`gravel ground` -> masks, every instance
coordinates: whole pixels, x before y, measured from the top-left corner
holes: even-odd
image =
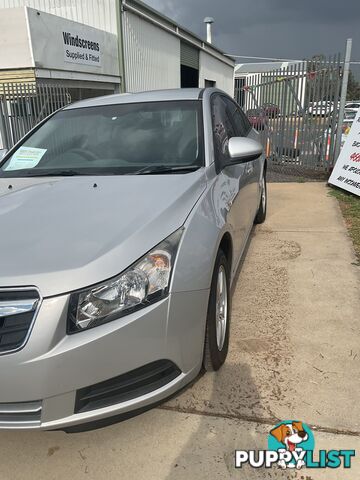
[[[88,479],[166,480],[240,479],[354,480],[360,477],[360,461],[355,457],[351,470],[337,469],[310,469],[284,472],[276,468],[234,470],[234,453],[236,449],[266,449],[269,431],[278,420],[295,419],[305,422],[313,429],[316,449],[360,449],[360,406],[358,400],[360,389],[360,346],[359,311],[360,270],[336,199],[329,196],[325,184],[317,183],[269,184],[269,211],[266,223],[255,228],[234,290],[230,350],[227,362],[219,372],[204,375],[171,401],[139,417],[96,431],[71,435],[60,432],[2,432],[0,438],[1,462],[1,480],[22,480],[26,478],[39,480]]]

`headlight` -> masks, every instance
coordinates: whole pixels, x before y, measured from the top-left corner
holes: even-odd
[[[68,321],[68,333],[74,333],[100,325],[116,319],[122,316],[149,305],[165,297],[168,293],[172,270],[183,229],[179,229],[121,274],[96,286],[73,293],[70,298]]]

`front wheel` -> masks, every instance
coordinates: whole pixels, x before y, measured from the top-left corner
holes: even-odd
[[[261,184],[261,198],[259,208],[254,221],[255,224],[260,224],[264,222],[266,218],[267,208],[267,192],[266,175],[264,170],[262,181]]]
[[[216,371],[222,366],[226,359],[228,351],[231,307],[230,284],[230,268],[226,256],[220,249],[217,255],[211,285],[207,317],[203,364],[206,371]]]

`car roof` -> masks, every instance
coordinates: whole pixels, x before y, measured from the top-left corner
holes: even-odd
[[[119,104],[138,103],[164,101],[189,100],[198,100],[204,90],[199,88],[184,88],[182,89],[176,89],[158,90],[135,93],[116,94],[103,96],[79,101],[66,107],[64,110],[88,107]]]

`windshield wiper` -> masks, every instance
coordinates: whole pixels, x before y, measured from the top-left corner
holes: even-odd
[[[128,175],[143,175],[160,174],[188,172],[192,172],[197,170],[201,167],[199,166],[190,165],[186,166],[172,166],[174,167],[163,165],[158,165],[160,166],[150,167],[145,167],[137,171],[129,173]]]
[[[147,166],[137,171],[133,172],[126,173],[125,175],[146,175],[157,174],[176,173],[191,172],[199,169],[200,166],[189,165],[175,166],[172,167],[164,165],[160,165],[151,167]],[[78,176],[95,175],[99,175],[99,172],[89,173],[80,172],[75,170],[69,169],[62,170],[55,170],[41,171],[39,172],[33,171],[26,174],[26,177],[45,177]],[[116,172],[111,172],[111,175],[116,175]]]
[[[34,173],[36,172],[25,175],[28,177],[33,177],[62,176],[73,176],[88,175],[83,173],[78,173],[80,172],[73,170],[69,169],[67,170],[53,170],[55,171],[50,170],[46,172]]]

